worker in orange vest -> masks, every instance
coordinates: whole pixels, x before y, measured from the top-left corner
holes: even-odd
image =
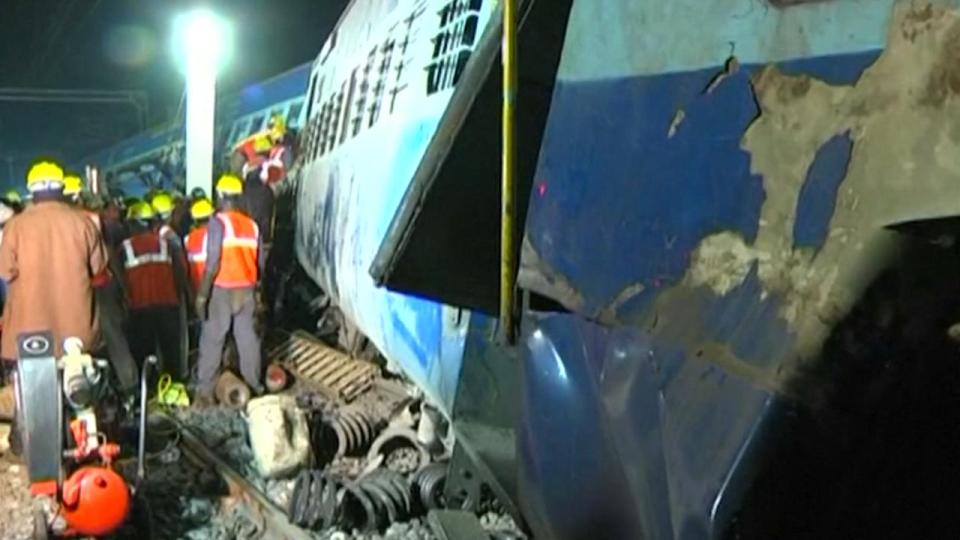
[[[219,179],[216,186],[218,211],[208,222],[206,247],[206,267],[197,293],[196,308],[198,316],[203,322],[199,346],[198,373],[198,395],[200,402],[211,401],[216,377],[221,363],[221,355],[227,334],[232,328],[238,351],[241,374],[254,393],[258,394],[263,392],[260,341],[255,328],[256,301],[255,294],[262,268],[259,255],[261,247],[260,233],[256,222],[241,211],[240,200],[243,190],[243,183],[237,176],[228,174]]]
[[[94,292],[95,301],[99,310],[99,326],[106,346],[108,358],[120,385],[120,392],[127,397],[136,396],[138,381],[138,369],[124,331],[123,291],[120,282],[114,277],[123,275],[122,265],[110,246],[105,243],[108,259],[108,266],[91,280]],[[78,175],[68,173],[64,178],[63,194],[65,199],[71,202],[93,222],[102,241],[104,237],[99,213],[78,206],[81,201],[80,196],[84,188],[84,183]]]
[[[195,226],[186,237],[185,246],[188,261],[191,284],[195,294],[201,283],[206,263],[206,244],[208,223],[215,210],[212,203],[207,197],[196,200],[191,206],[190,212]]]
[[[186,275],[185,263],[177,258],[169,242],[164,241],[160,232],[161,223],[151,205],[145,202],[139,202],[132,205],[128,212],[128,219],[131,229],[131,237],[121,242],[126,279],[126,287],[130,312],[130,341],[135,357],[141,361],[147,356],[155,352],[160,352],[162,369],[182,381],[187,375],[182,343],[186,338],[181,320],[182,289],[187,286],[183,283]]]

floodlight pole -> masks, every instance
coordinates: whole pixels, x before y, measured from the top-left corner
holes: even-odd
[[[198,187],[210,194],[213,180],[214,129],[216,98],[216,79],[219,59],[211,51],[219,47],[211,46],[210,39],[218,39],[215,24],[203,24],[204,18],[199,15],[195,21],[189,22],[185,34],[186,96],[186,193]]]

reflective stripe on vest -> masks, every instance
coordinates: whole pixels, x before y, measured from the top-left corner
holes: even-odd
[[[227,288],[253,287],[256,283],[258,278],[258,270],[259,230],[255,222],[247,216],[241,213],[230,211],[216,214],[217,219],[222,223],[224,229],[221,247],[220,265],[214,282],[216,286]]]
[[[177,289],[172,257],[165,239],[161,238],[155,230],[138,234],[122,242],[125,258],[124,262],[129,306],[132,310],[158,306],[177,306],[181,300]]]
[[[205,225],[203,228],[192,231],[187,238],[187,247],[186,245],[188,261],[192,263],[197,262],[205,262],[207,258],[207,229]],[[197,247],[195,238],[200,238],[199,247]]]
[[[195,289],[198,288],[205,272],[205,265],[207,258],[207,225],[203,225],[188,233],[186,240],[186,248],[189,265],[189,270],[191,281]]]
[[[159,244],[159,252],[153,253],[147,253],[137,256],[135,253],[131,239],[123,240],[123,246],[125,251],[126,257],[124,265],[128,269],[136,268],[145,264],[156,263],[172,263],[166,242],[162,238]]]

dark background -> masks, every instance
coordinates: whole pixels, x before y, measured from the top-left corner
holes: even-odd
[[[142,1],[124,0],[3,0],[0,4],[0,19],[4,23],[0,38],[0,88],[78,89],[144,92],[147,104],[146,123],[147,127],[169,121],[177,114],[183,91],[183,80],[171,51],[172,22],[179,13],[204,4],[232,24],[234,36],[232,59],[220,77],[219,91],[229,92],[314,59],[349,0],[219,0],[204,2],[185,0]],[[52,155],[65,161],[79,159],[139,132],[141,119],[135,108],[125,104],[0,102],[0,189],[21,185],[26,164],[37,155]]]

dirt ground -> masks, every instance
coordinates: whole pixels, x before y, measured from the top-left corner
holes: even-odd
[[[32,502],[29,494],[25,466],[7,453],[0,456],[0,540],[32,539]],[[8,425],[0,423],[0,435],[5,443]]]
[[[0,539],[7,540],[32,538],[32,500],[28,492],[28,486],[25,466],[20,460],[10,455],[7,442],[10,426],[4,422],[0,422]],[[0,417],[12,415],[13,394],[11,386],[0,387]]]

